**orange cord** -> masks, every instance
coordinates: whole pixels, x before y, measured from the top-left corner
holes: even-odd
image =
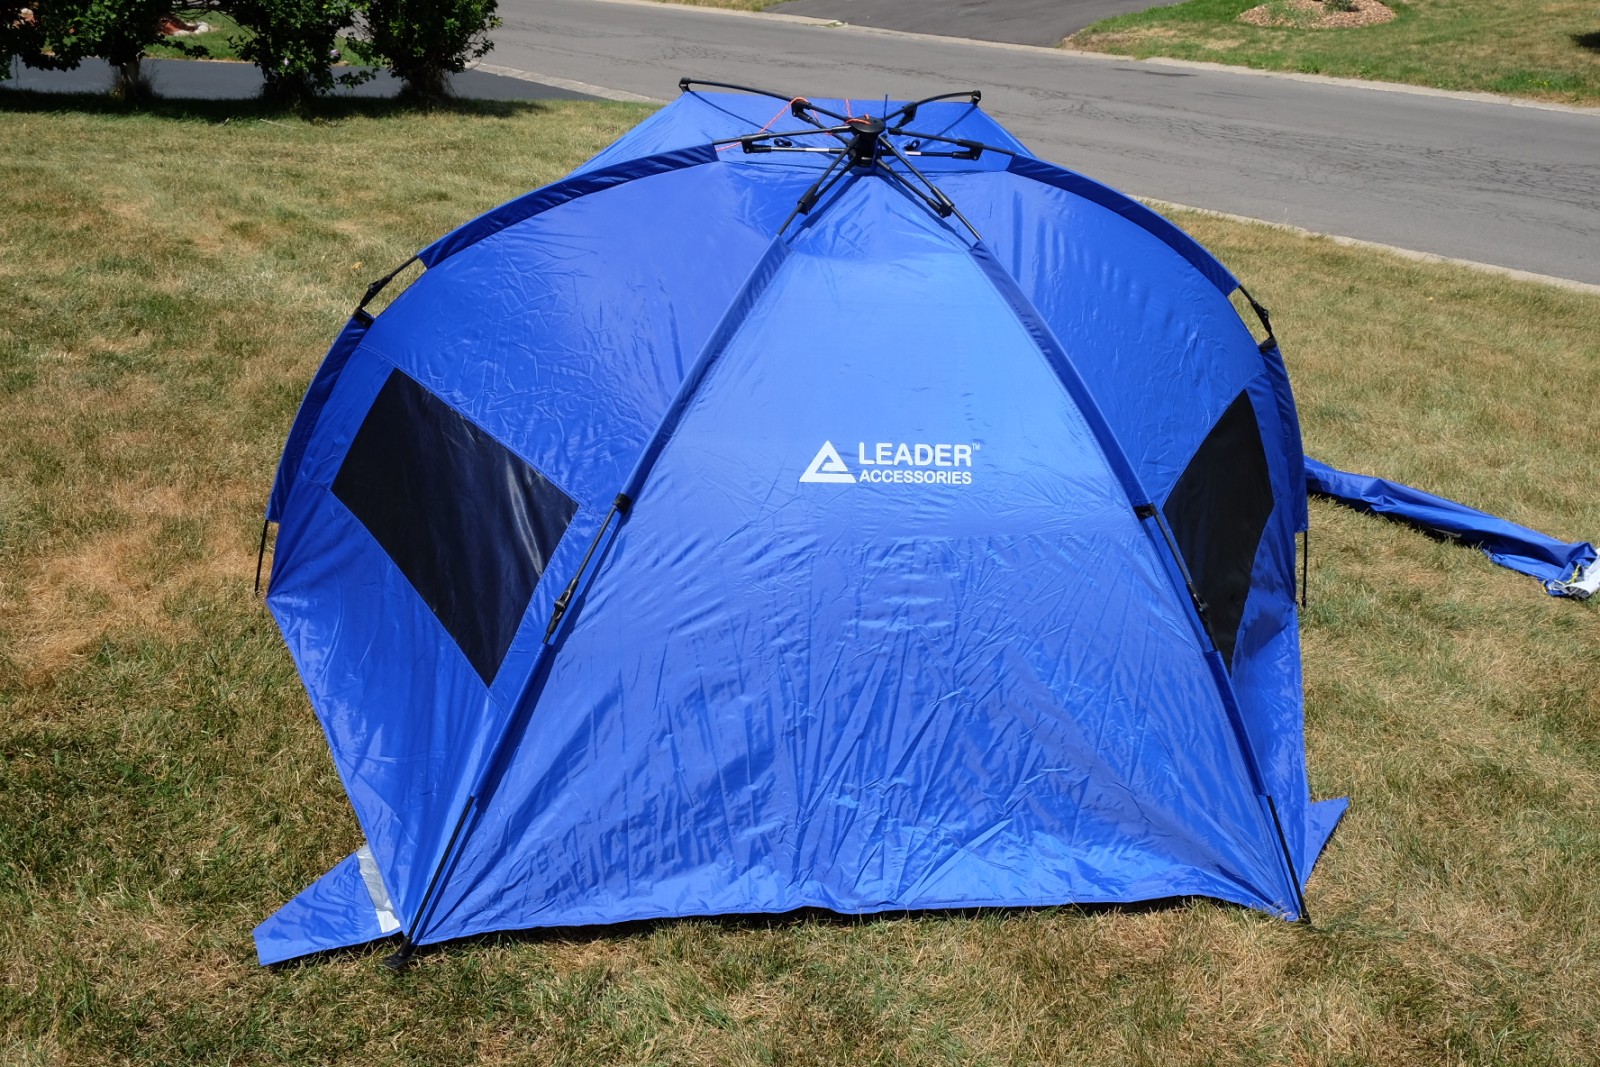
[[[791,99],[787,105],[776,113],[756,131],[757,135],[764,132],[785,113],[791,110],[794,104],[807,99],[803,97],[796,97]],[[734,142],[720,147],[716,151],[721,152],[737,146],[740,142]]]

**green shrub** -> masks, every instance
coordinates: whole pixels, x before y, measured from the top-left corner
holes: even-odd
[[[349,71],[335,75],[333,67],[341,57],[338,46],[340,36],[351,28],[362,5],[360,0],[221,0],[217,5],[251,33],[247,38],[232,40],[241,58],[258,66],[264,78],[263,93],[270,101],[299,105],[339,84],[355,84],[371,76],[370,72]]]
[[[362,19],[366,39],[352,49],[365,61],[383,65],[405,83],[405,94],[424,99],[438,99],[448,94],[448,75],[464,70],[467,63],[484,55],[493,47],[487,33],[502,23],[495,15],[497,0],[366,0]]]
[[[265,97],[281,103],[301,104],[339,84],[355,84],[372,76],[372,71],[336,70],[342,42],[362,62],[384,67],[404,82],[404,95],[429,101],[449,95],[449,77],[490,50],[489,31],[501,24],[495,13],[498,0],[195,0],[176,6],[172,0],[0,0],[0,78],[6,77],[12,56],[35,68],[71,69],[88,57],[105,58],[118,72],[118,94],[136,99],[150,94],[139,67],[146,50],[155,43],[204,56],[205,48],[161,35],[160,18],[174,11],[221,11],[231,16],[246,34],[228,39],[240,58],[256,65],[263,72]],[[340,42],[359,27],[360,37]]]

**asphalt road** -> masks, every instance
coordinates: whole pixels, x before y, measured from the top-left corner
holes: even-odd
[[[1127,192],[1452,257],[1600,284],[1600,115],[1083,56],[1053,50],[982,44],[663,4],[576,0],[501,0],[493,64],[664,100],[674,96],[679,75],[758,85],[788,94],[910,98],[953,89],[982,88],[984,106],[1041,155]]]
[[[1067,36],[1105,17],[1147,9],[1162,0],[788,0],[773,11],[843,21],[853,25],[1053,47]]]

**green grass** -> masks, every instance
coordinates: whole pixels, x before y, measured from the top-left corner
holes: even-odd
[[[178,14],[192,22],[205,22],[211,29],[206,33],[168,39],[184,46],[204,48],[206,54],[202,57],[192,55],[180,47],[164,43],[151,46],[147,51],[148,56],[154,58],[206,58],[216,60],[239,60],[237,45],[250,36],[250,31],[240,26],[222,11],[179,11]]]
[[[1588,0],[1398,0],[1390,4],[1399,17],[1389,23],[1357,28],[1263,28],[1239,22],[1237,16],[1261,0],[1189,0],[1185,3],[1102,20],[1069,38],[1069,46],[1138,57],[1165,56],[1279,70],[1399,82],[1447,89],[1485,91],[1582,104],[1600,103],[1600,11]]]
[[[464,218],[558,175],[647,112],[631,105],[476,105],[416,116],[384,104],[332,103],[308,119],[230,105],[160,105],[138,114],[96,100],[0,99],[0,543],[0,1062],[20,1065],[130,1063],[1336,1064],[1589,1063],[1600,1044],[1600,709],[1594,693],[1600,610],[1555,599],[1477,555],[1322,503],[1313,507],[1311,608],[1304,622],[1310,763],[1318,795],[1350,795],[1353,808],[1311,883],[1309,930],[1208,901],[1166,907],[890,917],[871,921],[672,922],[605,931],[490,938],[429,952],[396,977],[367,949],[269,972],[255,966],[250,928],[357,845],[358,832],[289,659],[250,584],[261,508],[281,442],[309,375],[368,281]],[[1600,299],[1200,216],[1179,216],[1270,305],[1288,353],[1312,452],[1333,463],[1390,473],[1567,537],[1600,533],[1588,455]]]

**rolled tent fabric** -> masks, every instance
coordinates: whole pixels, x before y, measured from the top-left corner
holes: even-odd
[[[1449,499],[1384,478],[1341,471],[1308,456],[1305,461],[1308,491],[1357,509],[1410,523],[1423,529],[1480,548],[1488,558],[1499,565],[1540,580],[1551,595],[1586,598],[1600,589],[1600,572],[1595,545],[1586,541],[1566,542]]]

